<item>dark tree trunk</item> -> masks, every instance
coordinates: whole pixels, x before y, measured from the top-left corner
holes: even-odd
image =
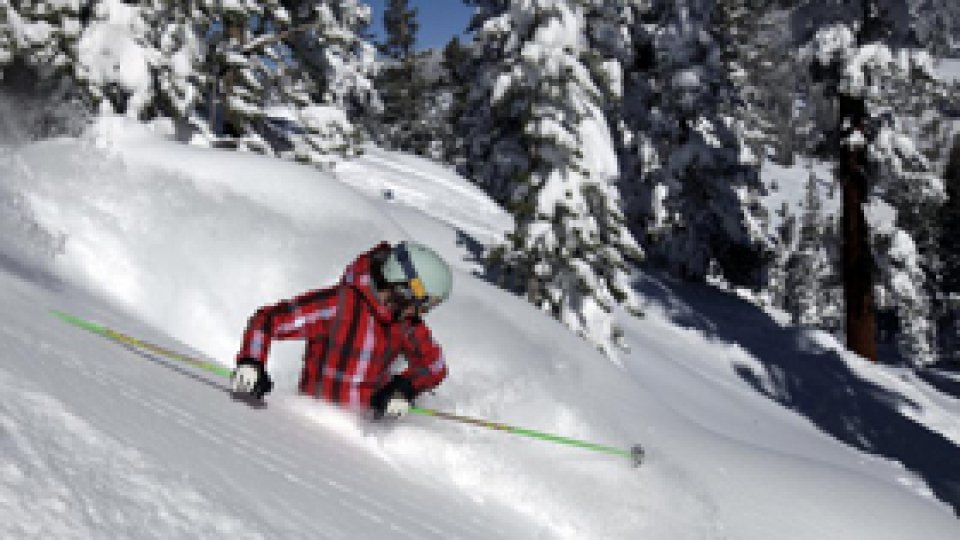
[[[848,349],[872,361],[877,361],[876,318],[873,291],[873,261],[868,241],[868,229],[863,208],[868,182],[868,162],[864,144],[854,145],[840,144],[840,156],[838,174],[843,187],[843,214],[842,218],[843,246],[843,279],[846,310],[846,332]],[[863,131],[866,115],[863,100],[841,95],[839,102],[839,115],[841,126],[846,125]],[[850,132],[845,129],[840,130],[841,136]]]
[[[843,187],[843,278],[846,309],[846,329],[848,349],[872,361],[877,361],[877,319],[873,291],[873,275],[874,263],[869,245],[869,231],[863,208],[869,181],[869,166],[866,149],[866,144],[875,137],[874,131],[868,127],[869,121],[865,103],[862,98],[841,94],[839,98],[839,163],[838,174]],[[858,45],[874,42],[883,38],[888,32],[885,15],[875,0],[861,0],[862,17],[861,26],[857,37]],[[855,131],[859,131],[864,140],[857,144],[844,144],[844,139]]]

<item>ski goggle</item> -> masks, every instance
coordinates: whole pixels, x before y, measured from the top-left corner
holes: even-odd
[[[400,295],[404,301],[416,305],[421,311],[426,312],[439,304],[441,300],[438,298],[429,296],[423,283],[415,269],[405,243],[402,242],[395,247],[394,252],[397,260],[406,279],[406,282],[395,287],[395,289]]]

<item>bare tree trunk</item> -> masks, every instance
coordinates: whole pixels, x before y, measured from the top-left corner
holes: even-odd
[[[868,116],[863,98],[840,94],[838,106],[839,165],[838,172],[843,188],[843,208],[842,225],[844,241],[843,252],[843,279],[846,310],[847,349],[875,362],[877,358],[876,312],[873,291],[873,261],[869,245],[869,232],[863,209],[869,178],[869,167],[866,148],[867,140],[854,144],[843,140],[857,130],[864,139],[873,137],[866,128]],[[881,39],[885,32],[883,14],[875,0],[861,0],[862,22],[857,38],[858,46]]]
[[[872,361],[877,361],[876,326],[876,316],[873,292],[873,262],[868,241],[868,229],[863,208],[868,181],[866,149],[861,145],[854,146],[841,144],[838,174],[843,187],[843,205],[842,228],[844,241],[843,252],[843,279],[846,310],[846,332],[848,349]],[[861,126],[864,116],[862,100],[842,95],[839,106],[841,123],[845,118],[854,126]]]

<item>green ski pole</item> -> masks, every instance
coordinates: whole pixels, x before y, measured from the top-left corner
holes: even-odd
[[[118,332],[107,327],[87,320],[55,310],[50,310],[53,315],[72,325],[121,343],[155,353],[170,359],[178,361],[204,370],[225,377],[230,377],[232,370],[222,365],[184,355],[151,343],[143,341],[123,333]]]
[[[482,419],[465,416],[415,406],[410,409],[411,413],[454,421],[461,423],[532,438],[629,458],[638,467],[644,459],[644,449],[639,445],[635,445],[628,449],[618,448],[509,425]],[[114,330],[99,324],[55,310],[50,310],[53,315],[72,325],[124,344],[152,352],[171,359],[229,378],[233,370],[221,365],[187,356]]]
[[[438,411],[414,406],[409,410],[416,414],[449,420],[493,430],[500,431],[537,439],[625,457],[631,459],[635,467],[642,463],[644,456],[644,451],[641,445],[635,445],[628,449],[613,447],[524,428],[508,425],[487,420]]]

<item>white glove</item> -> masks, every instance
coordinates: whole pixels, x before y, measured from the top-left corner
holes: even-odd
[[[258,382],[260,377],[259,371],[255,367],[248,365],[241,365],[235,369],[231,377],[233,392],[237,393],[246,394],[252,393]]]
[[[249,395],[261,400],[264,395],[272,390],[273,384],[263,365],[256,361],[251,359],[242,359],[238,364],[236,368],[231,375],[231,387],[234,394],[243,395]]]
[[[399,418],[409,413],[410,407],[410,402],[397,392],[389,400],[384,411],[384,416],[392,418]]]

